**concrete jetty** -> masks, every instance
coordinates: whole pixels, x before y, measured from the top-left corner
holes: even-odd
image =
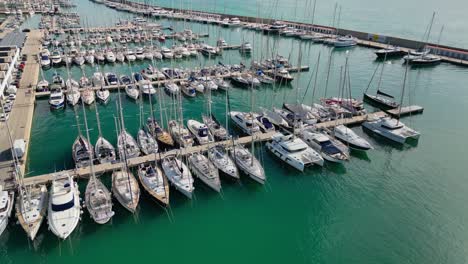
[[[8,122],[13,141],[17,139],[24,139],[26,144],[25,154],[20,161],[20,170],[25,174],[25,164],[27,159],[34,108],[35,101],[34,88],[36,86],[40,70],[40,66],[37,59],[41,46],[42,32],[39,30],[33,30],[27,34],[27,38],[21,53],[27,55],[27,59],[19,85],[17,92],[16,97]],[[15,181],[13,171],[13,160],[11,154],[11,144],[7,129],[6,124],[0,122],[0,184],[4,184],[6,188],[13,188]]]

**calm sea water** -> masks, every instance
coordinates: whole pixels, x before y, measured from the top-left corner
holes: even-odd
[[[263,162],[268,179],[266,186],[260,186],[245,177],[239,183],[223,180],[223,195],[215,194],[196,180],[195,200],[190,201],[171,188],[171,208],[168,214],[143,194],[138,214],[130,215],[116,201],[114,208],[116,212],[111,224],[100,226],[92,222],[85,211],[81,223],[69,240],[60,242],[44,225],[35,244],[28,242],[23,230],[13,223],[0,238],[0,263],[55,263],[112,262],[116,263],[141,262],[182,263],[186,262],[223,263],[255,262],[266,263],[461,263],[467,262],[468,232],[466,225],[468,214],[466,208],[468,187],[464,137],[468,131],[465,115],[468,103],[468,92],[465,86],[468,75],[467,69],[442,63],[438,67],[410,69],[409,91],[405,102],[425,106],[424,114],[403,119],[405,123],[422,132],[418,145],[399,147],[366,133],[360,127],[352,128],[376,147],[366,155],[353,153],[351,160],[342,166],[327,163],[323,168],[311,168],[302,173],[297,172],[276,160],[259,145],[256,154]],[[238,44],[243,39],[253,42],[255,51],[252,57],[243,57],[236,51],[227,51],[218,59],[183,60],[174,64],[179,67],[197,67],[216,64],[220,60],[226,63],[247,63],[266,54],[265,47],[275,45],[280,53],[296,61],[300,44],[303,56],[302,63],[315,67],[317,56],[321,55],[317,98],[325,95],[325,75],[330,48],[286,38],[270,38],[244,29],[222,29],[212,26],[160,20],[159,23],[179,28],[190,27],[196,32],[211,33],[205,41],[213,45],[218,37],[224,37],[228,43]],[[39,100],[36,105],[28,165],[29,176],[73,167],[70,147],[77,134],[73,110],[69,107],[63,111],[51,112],[46,100]],[[352,90],[354,97],[360,98],[377,64],[372,50],[358,47],[349,50],[333,52],[333,64],[327,95],[338,95],[339,69],[349,55]],[[262,87],[254,92],[255,107],[280,106],[283,101],[294,102],[297,96],[306,103],[312,101],[310,89],[305,93],[313,71],[300,74],[299,83],[278,87]],[[108,24],[126,15],[86,1],[80,1],[78,11],[95,24]],[[404,68],[400,59],[387,62],[383,83],[384,90],[397,95],[400,90]],[[117,93],[113,93],[109,105],[99,107],[105,137],[115,144],[114,116]],[[122,95],[126,128],[135,135],[138,123],[138,105]],[[192,99],[184,99],[184,117],[200,119],[206,100],[200,95]],[[249,110],[250,91],[237,88],[230,93],[231,109]],[[218,118],[223,119],[225,112],[225,93],[213,93],[213,108]],[[98,136],[93,106],[86,108],[93,144]],[[103,72],[129,73],[130,65],[104,66]],[[164,102],[167,115],[171,115],[171,99],[163,93],[154,102]],[[77,80],[81,75],[81,71],[73,66],[71,73]],[[145,63],[131,65],[134,71],[147,67]],[[149,101],[144,100],[145,114],[149,114]],[[45,78],[50,78],[55,68],[44,72]],[[85,73],[90,74],[96,69],[86,66]],[[169,66],[170,62],[161,62],[158,67]],[[65,76],[67,72],[62,68],[56,70]],[[103,176],[107,185],[110,177]],[[159,109],[154,113],[159,118]]]
[[[397,0],[390,1],[384,0],[357,0],[333,1],[317,0],[314,23],[324,25],[332,25],[335,5],[341,6],[341,18],[338,24],[338,10],[335,26],[343,28],[379,34],[421,40],[430,21],[433,12],[437,12],[430,39],[432,43],[437,43],[442,26],[444,27],[440,43],[468,49],[468,25],[465,18],[468,7],[468,2],[463,0],[448,0],[443,2],[435,0],[417,0],[413,1]],[[304,22],[312,22],[313,0],[287,0],[283,1],[273,0],[239,0],[235,1],[217,0],[199,0],[195,1],[185,0],[137,0],[141,2],[152,3],[160,6],[178,8],[260,17],[282,19]]]

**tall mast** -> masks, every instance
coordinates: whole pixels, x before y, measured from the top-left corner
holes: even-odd
[[[403,80],[401,96],[399,110],[398,108],[397,124],[398,124],[400,119],[401,113],[403,102],[405,92],[407,76],[408,74],[408,64],[410,63],[406,63],[405,69],[404,80]]]

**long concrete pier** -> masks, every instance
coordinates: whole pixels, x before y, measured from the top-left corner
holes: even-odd
[[[8,120],[8,126],[10,130],[12,140],[23,139],[26,147],[24,156],[20,160],[20,168],[23,174],[25,173],[25,165],[28,157],[28,153],[35,101],[34,90],[39,76],[40,66],[37,60],[37,55],[39,54],[41,46],[42,32],[39,30],[33,30],[27,34],[27,38],[21,53],[27,55],[27,59],[19,85],[13,107]],[[5,188],[11,188],[15,185],[13,159],[11,153],[11,143],[6,124],[0,122],[0,184],[3,184]]]

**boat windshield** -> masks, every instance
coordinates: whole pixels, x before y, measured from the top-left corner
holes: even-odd
[[[330,155],[332,155],[337,154],[341,152],[331,141],[322,141],[324,142],[320,142],[321,148],[322,146],[322,151]]]
[[[208,129],[206,128],[201,128],[200,130],[199,128],[198,135],[201,137],[207,137],[208,135]]]
[[[51,95],[50,100],[58,100],[62,99],[61,95],[57,95],[56,96],[52,96]]]
[[[58,212],[67,210],[73,207],[74,205],[74,198],[73,196],[72,200],[66,203],[62,204],[51,204],[52,209],[54,212]]]

